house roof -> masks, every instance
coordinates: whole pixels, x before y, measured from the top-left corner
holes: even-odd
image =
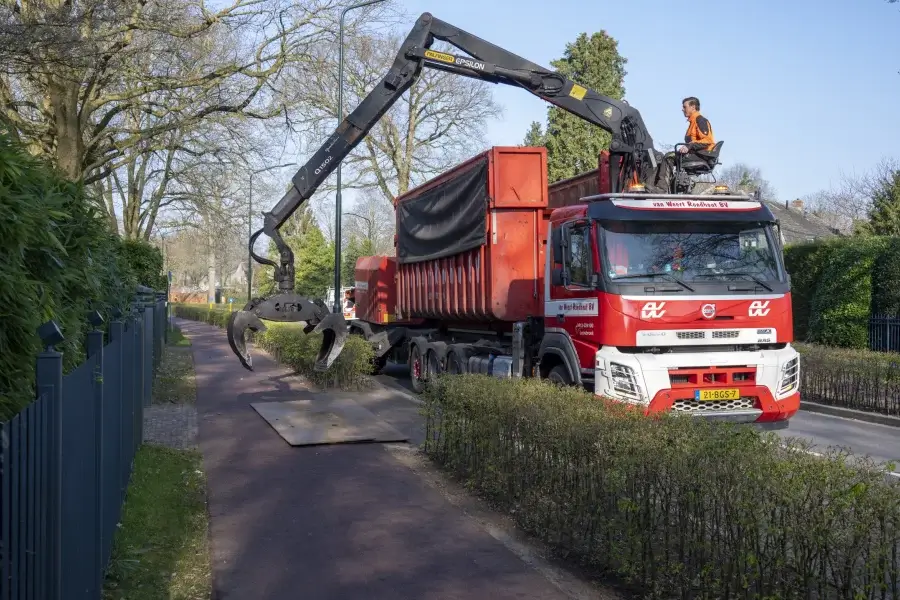
[[[842,234],[836,229],[831,227],[823,220],[810,213],[806,213],[794,208],[788,208],[782,203],[770,201],[764,201],[774,215],[780,222],[780,228],[784,237],[785,244],[802,243],[815,239],[836,237]]]

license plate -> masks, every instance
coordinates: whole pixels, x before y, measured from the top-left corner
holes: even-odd
[[[706,389],[702,390],[695,390],[695,399],[701,401],[733,400],[740,398],[740,391],[737,389]]]

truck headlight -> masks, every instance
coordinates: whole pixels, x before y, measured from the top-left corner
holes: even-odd
[[[785,363],[782,367],[778,390],[778,395],[780,396],[789,392],[796,390],[799,385],[799,374],[800,367],[799,360],[799,356],[795,356],[794,358]]]
[[[612,383],[614,391],[620,398],[636,402],[643,403],[647,403],[647,397],[643,389],[633,368],[622,364],[611,362],[609,365],[609,378]]]

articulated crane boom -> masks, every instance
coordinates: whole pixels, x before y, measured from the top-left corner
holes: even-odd
[[[264,227],[252,235],[249,243],[252,256],[258,263],[273,266],[279,294],[269,299],[253,298],[242,310],[232,313],[227,329],[229,343],[245,367],[252,370],[251,358],[246,349],[245,334],[248,329],[256,332],[265,330],[262,320],[305,323],[304,332],[323,332],[323,343],[316,361],[316,369],[326,370],[339,355],[347,338],[347,326],[341,312],[332,313],[323,302],[294,294],[294,255],[278,231],[290,217],[315,191],[419,76],[424,66],[494,83],[517,86],[611,133],[609,181],[613,192],[623,191],[629,183],[647,182],[650,169],[656,167],[656,156],[652,140],[638,111],[624,102],[603,96],[564,77],[433,17],[430,13],[423,13],[403,43],[388,73],[359,106],[342,121],[332,135],[293,177],[293,186],[264,218]],[[279,252],[279,264],[253,253],[253,244],[262,232],[273,240]],[[430,50],[435,40],[444,41],[467,53],[469,57]]]

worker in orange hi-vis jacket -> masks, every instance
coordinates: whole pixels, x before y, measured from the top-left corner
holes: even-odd
[[[686,145],[679,148],[679,152],[686,154],[692,151],[701,150],[711,151],[715,145],[715,141],[712,127],[708,120],[700,112],[700,101],[695,97],[687,97],[682,102],[682,111],[688,122],[688,127],[684,137]]]
[[[688,125],[684,138],[684,145],[679,146],[677,151],[681,154],[681,162],[707,161],[705,157],[696,154],[697,151],[711,151],[715,145],[713,129],[708,119],[700,113],[700,100],[695,97],[687,97],[682,100],[682,112],[688,121]],[[666,186],[675,169],[676,159],[676,152],[669,152],[664,156],[657,174],[655,183],[659,185],[660,179],[664,179]]]

